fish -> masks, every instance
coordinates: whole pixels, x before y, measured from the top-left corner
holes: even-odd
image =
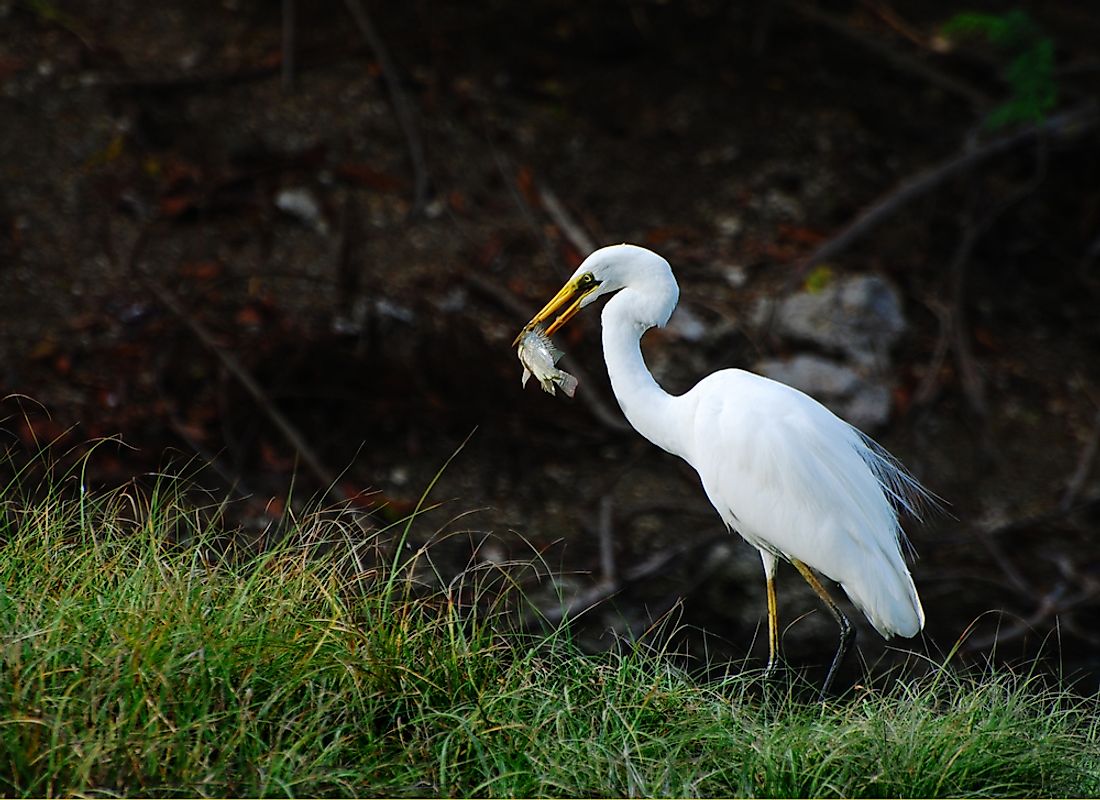
[[[521,383],[525,387],[528,380],[532,375],[536,378],[544,391],[552,395],[556,394],[556,388],[560,388],[569,398],[573,396],[579,381],[572,375],[554,366],[564,353],[557,348],[541,326],[536,326],[521,334],[517,348],[517,355],[524,368]]]

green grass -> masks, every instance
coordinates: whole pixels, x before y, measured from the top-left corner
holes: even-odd
[[[755,675],[700,685],[657,648],[635,644],[595,658],[578,653],[564,630],[536,637],[504,632],[506,574],[474,570],[434,590],[428,554],[422,549],[387,549],[339,515],[314,515],[288,528],[276,547],[240,546],[174,497],[170,483],[146,497],[132,489],[97,497],[26,499],[10,488],[0,495],[0,791],[5,795],[342,795],[623,796],[627,795],[882,796],[1052,796],[1100,794],[1100,742],[1095,703],[1042,688],[1037,680],[1002,674],[962,678],[943,668],[920,680],[896,680],[885,691],[860,691],[822,707],[782,689],[763,693]]]

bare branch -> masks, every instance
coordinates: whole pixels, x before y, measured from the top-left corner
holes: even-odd
[[[544,208],[555,224],[566,238],[580,253],[584,257],[596,249],[596,243],[573,218],[554,192],[548,186],[542,185],[539,188],[539,196]]]
[[[616,581],[602,581],[588,590],[580,593],[563,603],[547,609],[542,609],[526,618],[523,623],[524,627],[529,629],[545,623],[555,624],[566,618],[572,617],[591,608],[618,593],[629,586],[659,572],[673,561],[686,555],[703,550],[729,534],[721,533],[696,541],[664,549],[655,553],[644,561],[624,571],[620,579]]]
[[[1059,581],[1050,591],[1040,598],[1033,613],[1006,629],[1001,629],[988,636],[968,639],[963,648],[970,652],[979,651],[1012,642],[1022,638],[1046,624],[1051,624],[1083,605],[1093,602],[1098,596],[1096,586],[1092,585],[1073,595],[1067,597],[1068,585],[1063,581]]]
[[[326,468],[305,438],[275,406],[256,380],[233,354],[221,347],[214,336],[203,324],[186,310],[183,305],[166,287],[147,275],[142,275],[141,279],[167,309],[183,322],[203,345],[208,348],[251,396],[261,409],[300,456],[303,462],[323,486],[326,493],[332,495],[342,502],[349,499],[345,492],[338,486],[335,474]]]
[[[801,262],[798,272],[803,273],[819,263],[835,257],[910,202],[928,193],[956,175],[993,158],[1033,142],[1042,137],[1078,135],[1094,128],[1098,121],[1098,105],[1090,101],[1076,108],[1011,134],[991,140],[955,156],[906,180],[873,203],[837,234],[825,242]]]
[[[377,59],[390,96],[394,111],[407,143],[414,179],[414,193],[412,206],[409,213],[410,217],[418,216],[427,205],[429,183],[423,142],[414,118],[411,106],[402,88],[396,67],[383,40],[361,0],[345,0],[345,4],[361,33]]]
[[[864,35],[843,20],[806,3],[787,0],[786,6],[801,16],[839,35],[878,57],[895,69],[918,78],[944,91],[959,97],[976,107],[988,107],[991,103],[991,98],[979,89],[925,62],[911,56],[889,43]]]
[[[613,530],[613,495],[605,494],[600,500],[598,518],[598,535],[600,550],[601,576],[602,581],[606,583],[614,583],[617,579]]]
[[[1096,508],[1100,508],[1100,496],[1094,496],[1080,501],[1067,508],[1062,508],[1061,505],[1028,517],[1019,518],[986,530],[987,534],[991,536],[1002,536],[1026,530],[1058,520],[1085,511],[1090,511]]]
[[[282,0],[282,14],[281,73],[283,90],[288,91],[292,88],[295,80],[297,48],[297,31],[296,0]]]
[[[1072,507],[1075,500],[1084,486],[1096,457],[1098,449],[1100,449],[1100,411],[1098,411],[1091,434],[1079,457],[1075,470],[1067,485],[1066,491],[1059,506],[1060,510],[1067,510]]]

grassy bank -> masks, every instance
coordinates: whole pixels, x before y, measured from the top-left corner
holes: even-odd
[[[162,489],[149,495],[127,490],[96,498],[51,496],[29,502],[9,489],[0,499],[0,792],[6,795],[111,794],[172,795],[647,795],[1054,796],[1100,794],[1100,741],[1094,705],[1008,675],[961,678],[946,672],[820,705],[800,702],[781,689],[762,698],[754,676],[701,686],[652,649],[637,647],[598,657],[580,655],[563,631],[536,637],[501,633],[492,605],[470,603],[491,573],[471,574],[446,589],[427,591],[408,578],[425,565],[424,553],[383,548],[340,518],[315,516],[282,532],[280,545],[240,547]]]

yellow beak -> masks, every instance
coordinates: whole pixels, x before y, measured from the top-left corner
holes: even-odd
[[[579,279],[573,279],[566,284],[520,331],[513,343],[514,348],[526,333],[549,318],[564,306],[564,310],[546,329],[546,334],[551,335],[559,329],[577,313],[583,300],[598,288],[598,284],[593,284],[584,291],[580,290]]]

